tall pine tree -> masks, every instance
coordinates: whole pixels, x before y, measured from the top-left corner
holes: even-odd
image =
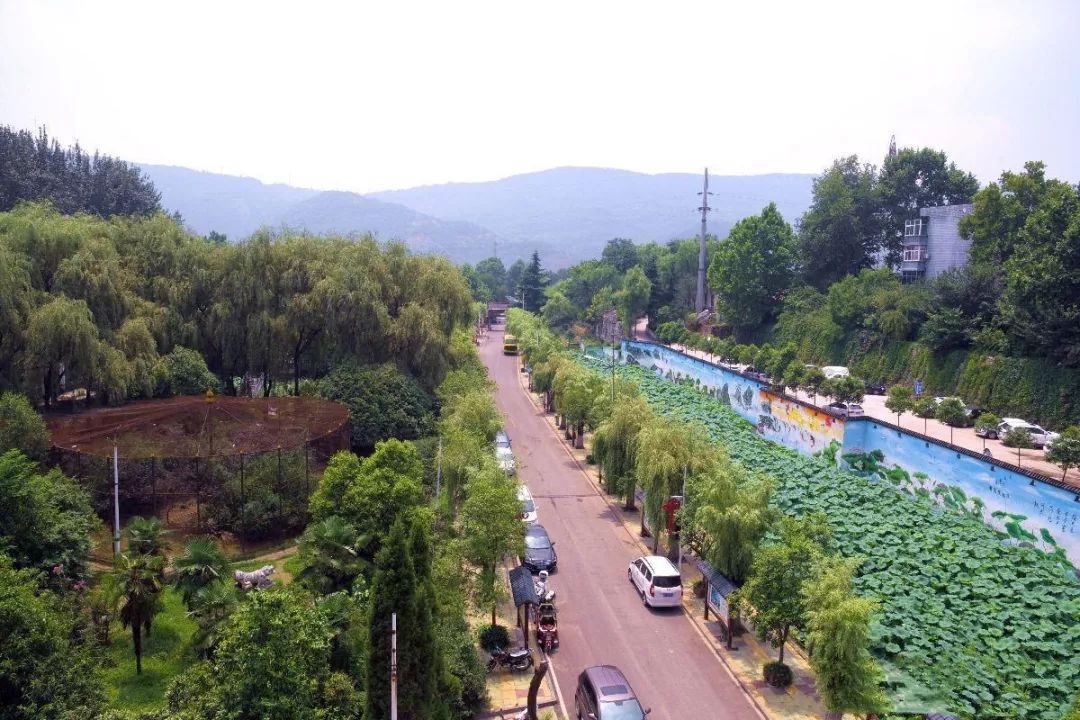
[[[387,539],[376,558],[376,569],[372,586],[369,629],[366,718],[370,720],[385,720],[390,717],[390,683],[391,617],[397,613],[398,700],[398,716],[403,720],[424,720],[433,716],[432,709],[435,699],[436,668],[430,606],[433,593],[430,588],[430,562],[426,557],[430,550],[419,546],[428,544],[425,533],[414,542],[412,522],[403,517],[395,522]],[[414,552],[421,556],[421,571],[417,573]]]
[[[534,251],[531,258],[522,275],[521,284],[521,290],[524,300],[523,304],[525,309],[531,312],[538,312],[545,301],[544,290],[547,284],[546,274],[541,265],[538,252]]]

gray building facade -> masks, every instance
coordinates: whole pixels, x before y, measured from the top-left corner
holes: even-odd
[[[906,221],[903,240],[903,253],[899,271],[902,281],[908,283],[932,279],[952,268],[964,266],[968,263],[971,241],[961,236],[958,226],[961,218],[971,212],[973,204],[960,204],[945,206],[920,208],[919,217]]]

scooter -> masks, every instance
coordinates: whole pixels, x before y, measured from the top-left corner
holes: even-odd
[[[491,672],[497,667],[507,667],[515,671],[524,671],[533,665],[533,658],[531,652],[527,649],[520,649],[507,651],[500,648],[496,648],[491,651],[491,656],[487,664],[487,672]]]
[[[540,604],[545,602],[554,603],[556,592],[547,588],[547,580],[549,576],[549,571],[543,570],[539,572],[538,577],[534,582],[534,588]]]

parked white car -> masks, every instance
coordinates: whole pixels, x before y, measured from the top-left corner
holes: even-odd
[[[838,377],[846,377],[850,375],[850,372],[848,368],[844,366],[823,366],[821,369],[826,379],[832,379]]]
[[[1032,443],[1036,449],[1043,449],[1047,444],[1056,434],[1050,432],[1039,426],[1018,418],[1003,418],[1002,422],[998,425],[997,432],[998,438],[1004,439],[1008,432],[1014,429],[1023,428],[1027,430],[1031,437]]]
[[[516,461],[512,450],[507,447],[496,447],[495,453],[496,459],[501,469],[508,475],[514,475],[516,472]]]
[[[653,555],[639,558],[630,563],[628,570],[628,578],[635,587],[647,607],[679,607],[682,603],[682,583],[679,571],[672,562],[665,557]]]
[[[860,404],[854,403],[833,402],[825,408],[845,418],[864,417],[865,413],[863,408]]]
[[[520,484],[518,490],[518,499],[521,503],[522,507],[522,511],[521,515],[522,519],[528,526],[538,522],[538,512],[533,498],[529,490],[525,484]]]

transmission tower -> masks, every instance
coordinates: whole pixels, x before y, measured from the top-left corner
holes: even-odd
[[[701,213],[701,229],[699,249],[696,302],[696,311],[700,314],[705,308],[706,304],[705,300],[706,248],[707,222],[707,213],[711,211],[708,198],[712,194],[708,189],[708,171],[705,167],[703,191],[697,194],[703,198],[702,204],[698,209]]]

